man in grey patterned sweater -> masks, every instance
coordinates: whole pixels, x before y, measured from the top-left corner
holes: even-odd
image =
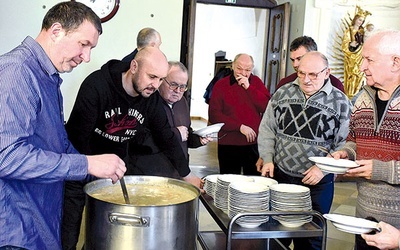
[[[333,87],[329,79],[330,71],[327,58],[319,52],[313,51],[304,55],[300,62],[297,74],[298,78],[291,84],[284,85],[274,93],[268,105],[259,128],[258,146],[260,155],[263,161],[262,166],[258,167],[263,176],[273,177],[280,183],[289,183],[307,186],[310,190],[312,202],[312,209],[324,214],[329,212],[332,202],[334,189],[333,185],[334,175],[323,172],[307,158],[314,156],[326,156],[317,147],[322,146],[333,152],[344,145],[348,132],[351,103],[344,93]],[[308,239],[294,238],[295,249],[321,249],[321,238],[312,238]],[[292,239],[287,240],[281,240],[285,245],[289,246]]]

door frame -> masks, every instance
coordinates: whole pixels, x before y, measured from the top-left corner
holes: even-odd
[[[272,0],[183,0],[183,15],[182,20],[181,43],[180,61],[187,66],[189,77],[188,82],[189,90],[185,94],[190,106],[192,81],[193,63],[194,44],[196,9],[196,4],[199,3],[243,7],[252,7],[268,9],[273,9],[280,6],[283,6],[285,12],[284,23],[287,32],[280,37],[282,44],[279,63],[279,72],[278,77],[281,78],[286,75],[286,56],[288,43],[290,10],[290,3],[285,3],[281,5],[277,5],[276,1]],[[269,53],[268,50],[265,58],[264,75],[264,82],[268,88],[272,85],[266,83],[267,77],[267,67],[270,60],[269,56],[273,57],[277,55]],[[265,41],[268,42],[267,49],[270,47],[270,41]],[[272,86],[274,91],[276,83]],[[269,18],[271,21],[271,13]],[[269,29],[268,34],[271,32]]]

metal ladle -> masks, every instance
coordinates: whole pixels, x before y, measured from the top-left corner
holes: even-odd
[[[326,149],[326,148],[321,146],[317,146],[318,149],[326,153],[333,158],[335,157]]]
[[[120,180],[120,182],[123,194],[125,201],[126,204],[130,204],[130,202],[126,186],[125,181],[123,176]]]

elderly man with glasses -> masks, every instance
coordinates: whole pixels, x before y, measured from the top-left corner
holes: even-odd
[[[330,71],[327,58],[319,52],[312,51],[305,54],[300,61],[297,72],[298,78],[291,84],[287,84],[278,89],[271,98],[259,128],[259,135],[258,140],[259,152],[264,164],[258,168],[263,176],[273,177],[280,183],[286,183],[307,186],[310,190],[312,205],[312,209],[324,214],[329,212],[332,203],[334,190],[334,174],[323,172],[308,158],[314,156],[326,156],[325,152],[321,151],[318,147],[323,147],[332,152],[344,146],[349,128],[349,121],[351,109],[351,104],[346,95],[331,84],[329,77]],[[321,238],[294,238],[295,249],[321,249]],[[291,239],[285,239],[281,241],[287,246],[291,244]]]
[[[193,129],[191,127],[190,112],[188,103],[186,99],[183,95],[188,88],[187,84],[188,80],[188,70],[181,62],[175,61],[170,61],[169,64],[170,68],[167,77],[164,78],[162,83],[159,88],[159,92],[163,100],[164,111],[165,110],[172,130],[181,143],[182,149],[187,159],[189,158],[188,152],[188,148],[196,148],[207,144],[207,143],[213,139],[209,137],[201,137],[193,133]]]

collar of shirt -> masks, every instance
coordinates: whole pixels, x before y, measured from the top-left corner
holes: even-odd
[[[27,36],[22,43],[23,44],[34,54],[36,55],[39,60],[39,62],[44,71],[50,76],[51,76],[55,79],[57,79],[58,84],[62,84],[62,80],[59,74],[59,73],[53,64],[48,56],[38,42],[31,37]]]

